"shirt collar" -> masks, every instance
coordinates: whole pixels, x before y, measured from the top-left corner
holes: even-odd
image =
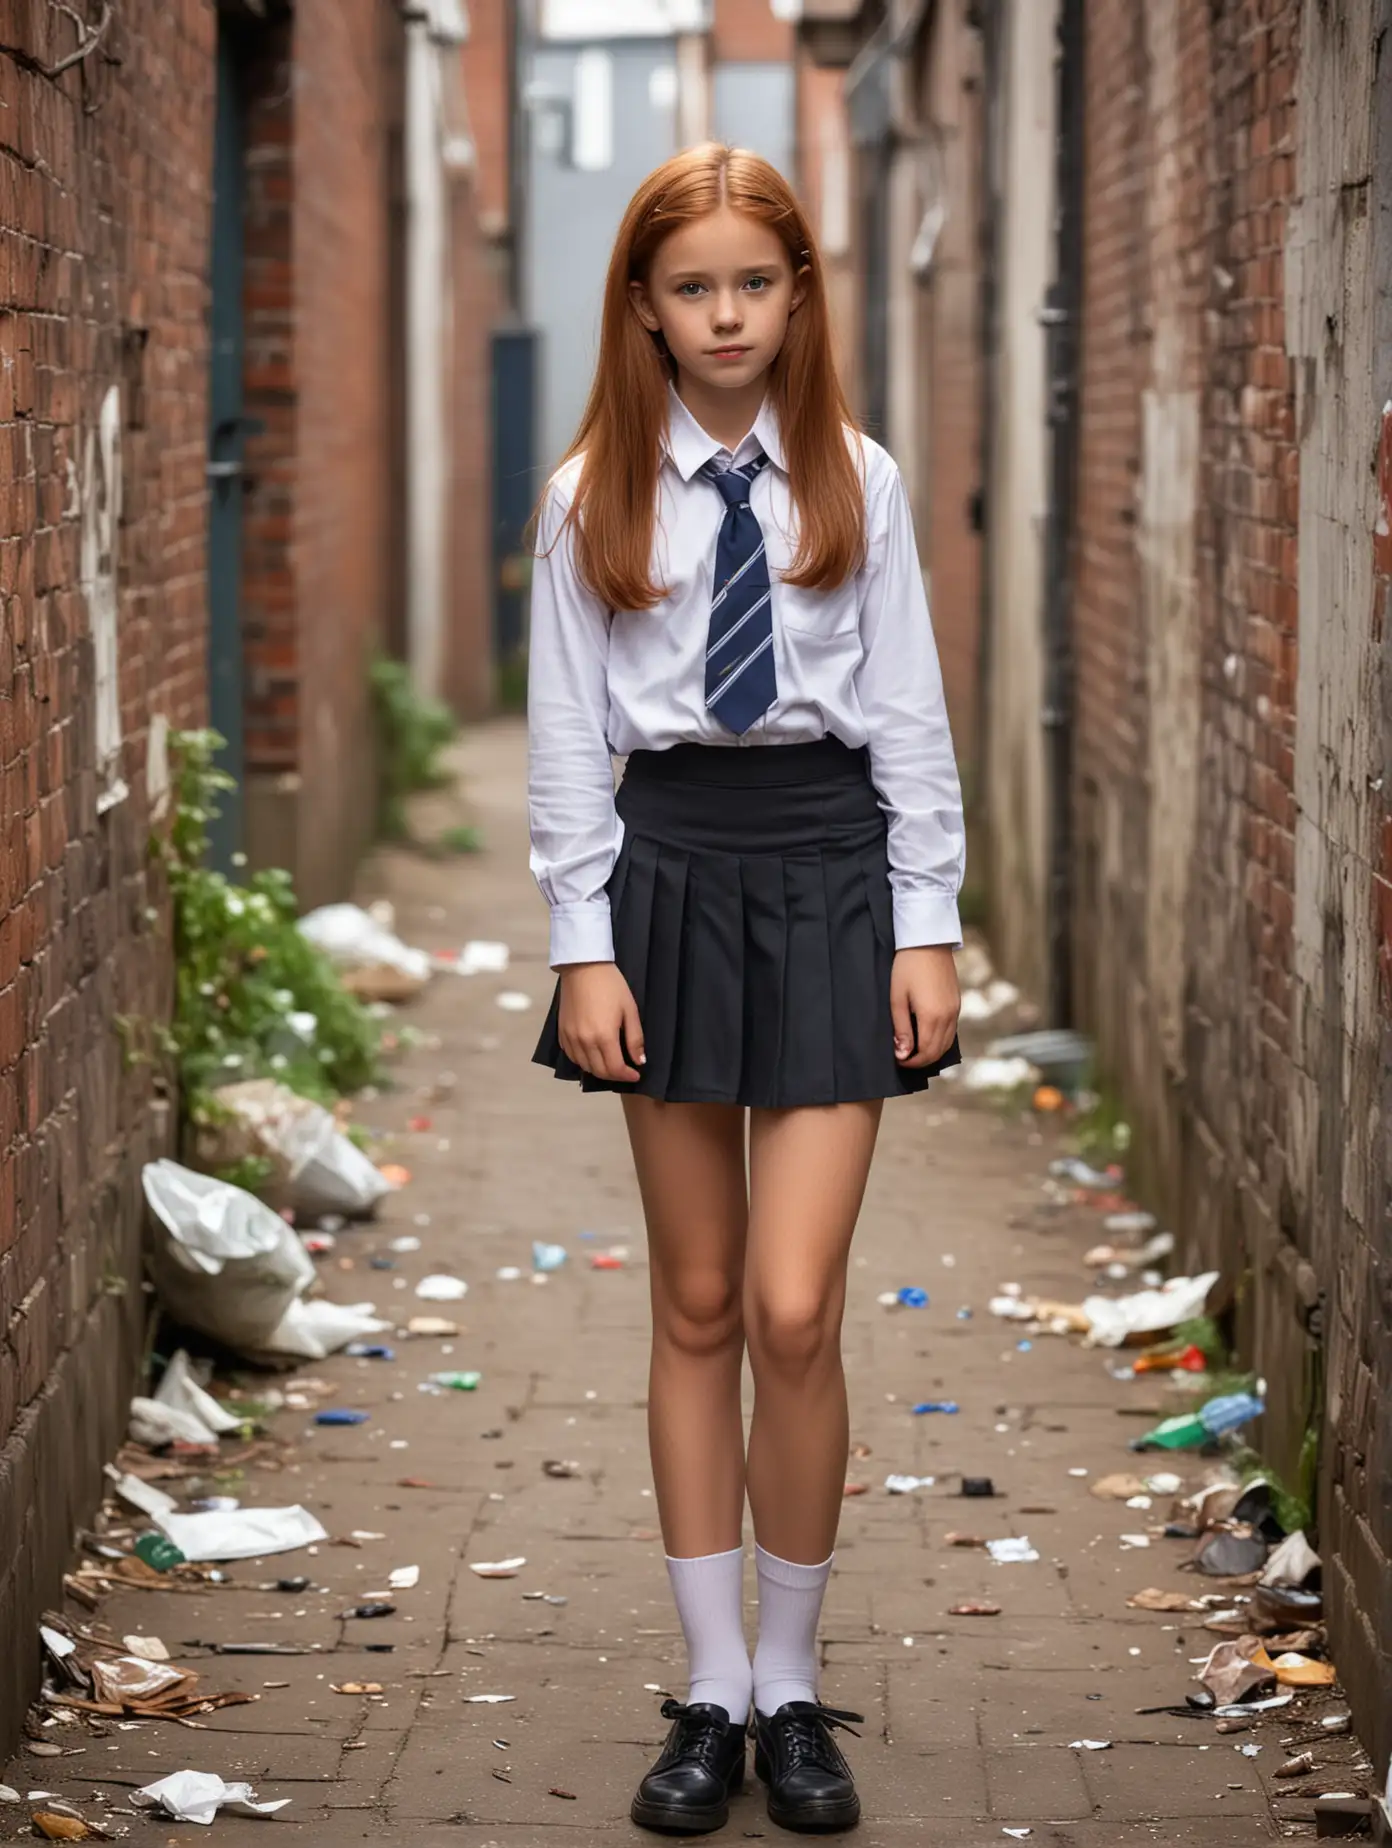
[[[690,481],[702,467],[725,447],[700,425],[680,398],[674,386],[669,386],[668,420],[664,448],[683,480]],[[770,400],[766,397],[755,420],[751,433],[771,462],[781,469],[786,469],[779,422]]]

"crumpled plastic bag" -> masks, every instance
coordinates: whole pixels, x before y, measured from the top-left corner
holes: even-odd
[[[1116,1347],[1137,1336],[1159,1333],[1202,1314],[1207,1298],[1220,1273],[1210,1272],[1191,1277],[1173,1277],[1156,1289],[1144,1290],[1116,1299],[1094,1295],[1085,1299],[1081,1308],[1089,1323],[1088,1344]]]
[[[320,907],[299,920],[299,932],[322,951],[338,969],[344,986],[364,999],[394,1002],[412,998],[427,984],[433,968],[428,953],[408,947],[391,931],[358,906],[344,903]]]
[[[159,1811],[178,1821],[210,1826],[219,1808],[226,1808],[240,1814],[266,1816],[283,1808],[292,1800],[288,1798],[265,1802],[258,1801],[253,1786],[244,1782],[227,1783],[216,1774],[184,1770],[170,1775],[133,1793],[132,1800],[139,1806]]]
[[[169,1664],[146,1661],[134,1656],[93,1657],[90,1669],[96,1700],[107,1702],[146,1700],[187,1680],[187,1672]]]
[[[1263,1644],[1251,1636],[1217,1644],[1199,1669],[1197,1677],[1214,1696],[1219,1706],[1226,1706],[1243,1700],[1250,1694],[1271,1684],[1276,1678],[1275,1668]]]
[[[175,1319],[250,1357],[281,1355],[320,1360],[350,1342],[386,1330],[367,1303],[349,1306],[301,1299],[316,1277],[312,1260],[285,1220],[262,1201],[238,1188],[165,1159],[145,1165],[142,1175],[154,1229],[149,1252],[150,1273],[161,1298]]]
[[[153,1449],[175,1442],[214,1446],[221,1435],[239,1429],[242,1423],[199,1385],[193,1375],[187,1351],[179,1349],[168,1364],[153,1398],[138,1396],[131,1400],[129,1428],[130,1439]]]
[[[379,1170],[339,1127],[330,1111],[274,1080],[259,1078],[221,1087],[212,1095],[226,1117],[199,1128],[194,1146],[199,1164],[211,1170],[227,1168],[248,1157],[267,1158],[273,1166],[265,1190],[269,1202],[307,1216],[333,1213],[366,1218],[392,1189]]]
[[[287,1223],[262,1200],[230,1184],[190,1170],[166,1158],[146,1164],[141,1174],[154,1231],[149,1248],[149,1269],[160,1297],[175,1319],[243,1353],[262,1350],[292,1303],[314,1279],[313,1262]]]
[[[264,1344],[264,1352],[272,1355],[281,1354],[312,1360],[320,1360],[354,1342],[389,1331],[393,1324],[377,1318],[372,1303],[342,1305],[320,1298],[309,1300],[297,1298],[289,1305],[283,1318]]]

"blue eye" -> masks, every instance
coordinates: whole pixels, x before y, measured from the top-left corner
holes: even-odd
[[[763,292],[769,285],[769,278],[762,276],[748,278],[744,286],[757,292]]]
[[[703,290],[704,285],[694,281],[689,281],[678,285],[677,293],[687,299],[694,299],[694,296]]]

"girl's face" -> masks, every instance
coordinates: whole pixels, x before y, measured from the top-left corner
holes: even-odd
[[[802,299],[804,291],[781,240],[770,227],[725,205],[711,214],[672,233],[658,248],[646,282],[630,285],[634,309],[649,332],[661,332],[680,373],[715,388],[747,388],[767,372],[782,347],[790,316]]]

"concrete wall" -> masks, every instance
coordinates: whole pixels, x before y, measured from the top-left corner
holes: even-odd
[[[168,1150],[168,1112],[153,1083],[151,1024],[167,1015],[172,985],[163,890],[148,851],[150,829],[168,789],[164,734],[203,719],[205,665],[206,249],[213,112],[213,11],[195,0],[127,0],[93,55],[54,80],[41,72],[76,47],[72,18],[42,4],[8,6],[0,64],[0,717],[0,1638],[0,1739],[13,1739],[38,1677],[37,1618],[58,1597],[75,1527],[91,1517],[104,1463],[119,1442],[142,1341],[140,1164]]]
[[[605,273],[621,216],[641,178],[676,150],[675,97],[675,46],[672,40],[617,40],[590,47],[542,44],[533,48],[528,81],[534,86],[528,171],[529,199],[524,274],[524,313],[541,334],[539,463],[542,479],[553,469],[575,433],[593,375]],[[587,52],[609,58],[612,84],[612,160],[604,169],[584,170],[571,163],[566,108],[575,91],[577,62]]]

